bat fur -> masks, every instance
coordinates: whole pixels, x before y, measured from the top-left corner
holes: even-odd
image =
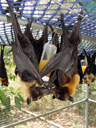
[[[41,77],[38,72],[38,63],[40,60],[40,59],[42,52],[44,43],[46,43],[48,37],[47,32],[48,28],[49,27],[45,26],[45,29],[44,29],[42,37],[37,41],[34,39],[33,39],[32,34],[31,32],[30,34],[30,23],[28,27],[28,24],[24,34],[21,31],[19,24],[15,15],[9,1],[7,0],[9,7],[9,9],[12,19],[13,28],[15,37],[15,41],[12,45],[12,49],[14,58],[14,61],[16,65],[16,72],[20,77],[27,89],[26,88],[26,92],[28,92],[28,95],[32,97],[32,95],[35,93],[40,92],[42,92],[38,94],[42,95],[41,94],[46,92],[42,90],[47,90],[48,92],[48,89],[42,88],[41,90],[41,86],[38,90],[36,86],[35,88],[36,83],[43,84],[43,81]],[[33,40],[34,40],[34,45],[36,41],[37,43],[35,44],[37,45],[33,46],[33,42],[31,42],[31,38]],[[37,55],[35,51],[38,49],[41,52],[38,54]],[[29,32],[29,33],[31,36],[29,36],[27,32]],[[34,91],[30,90],[33,89],[34,86],[34,89]],[[40,47],[36,47],[38,46],[38,43]],[[33,94],[31,94],[29,93],[32,92]]]
[[[84,52],[86,56],[88,65],[87,66],[84,73],[84,78],[85,84],[86,82],[89,86],[94,80],[96,75],[96,66],[95,61],[96,53],[95,53],[92,55],[87,55],[86,51],[84,49]]]
[[[76,88],[79,83],[80,78],[77,69],[77,59],[78,61],[77,48],[78,45],[81,41],[80,26],[82,18],[83,17],[78,16],[78,21],[73,27],[72,33],[73,34],[69,35],[68,31],[65,26],[63,19],[64,21],[63,13],[61,16],[61,21],[62,25],[63,35],[61,37],[61,43],[60,50],[57,51],[59,51],[49,62],[40,74],[42,76],[43,76],[49,73],[52,73],[51,78],[50,76],[49,84],[53,84],[54,83],[56,87],[53,97],[54,99],[55,97],[62,100],[65,100],[66,98],[73,101],[73,99],[72,97],[75,92]],[[59,95],[60,98],[58,98],[58,93]],[[72,80],[73,78],[73,82]],[[64,86],[65,84],[65,88]]]
[[[1,50],[0,63],[0,80],[2,84],[3,85],[8,86],[8,79],[7,72],[5,67],[4,58],[3,59],[4,53],[4,47],[6,46],[1,46]]]

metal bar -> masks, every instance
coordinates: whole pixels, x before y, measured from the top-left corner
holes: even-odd
[[[60,111],[66,108],[69,108],[73,106],[81,103],[86,102],[86,99],[82,99],[84,100],[79,101],[67,106],[65,106],[61,108],[51,111],[47,112],[37,116],[33,117],[23,120],[16,122],[13,123],[2,127],[0,128],[10,128],[10,127],[18,125],[24,123],[28,121],[30,121],[34,119],[42,117],[49,114],[53,114],[52,113]]]
[[[0,14],[0,21],[11,23],[11,17],[6,15]],[[32,26],[31,27],[36,29],[40,29],[43,30],[44,29],[44,25],[40,23],[37,23],[33,21]],[[24,19],[18,18],[18,21],[20,25],[26,26],[26,25],[28,22],[28,20]],[[85,40],[91,41],[92,42],[96,42],[96,38],[91,37],[87,37],[82,35],[82,39]],[[56,33],[61,34],[62,34],[62,29],[58,28],[55,27],[54,30]],[[53,31],[49,28],[51,27],[48,27],[48,31],[50,32]]]
[[[89,97],[89,88],[87,84],[86,89],[86,101],[85,105],[86,103],[85,114],[85,128],[88,128],[88,107],[89,103],[88,105],[89,99],[88,101]]]
[[[91,99],[88,99],[89,102],[96,103],[96,101]]]
[[[45,117],[40,117],[40,120],[46,121],[47,123],[51,124],[56,127],[59,128],[64,128],[64,127],[54,122],[44,118]],[[22,111],[32,115],[33,116],[38,116],[38,115],[32,112],[27,110],[21,109]]]
[[[81,14],[78,14],[87,20],[93,22],[95,25],[96,23],[96,22],[86,17]],[[62,4],[57,0],[53,0],[54,2],[62,6]],[[71,12],[72,10],[72,9],[66,6],[66,9],[70,10]]]

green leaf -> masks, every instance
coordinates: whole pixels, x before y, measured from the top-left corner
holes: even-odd
[[[14,74],[13,77],[13,81],[15,81],[16,76]]]
[[[3,89],[2,91],[0,88],[0,97],[1,103],[5,106],[6,106],[7,100],[6,94],[5,96]]]
[[[6,106],[7,110],[10,111],[10,106],[11,104],[10,97],[7,97],[7,101]]]
[[[18,97],[21,102],[24,103],[24,101],[23,97],[19,94],[17,95],[20,97]]]
[[[21,104],[19,99],[16,95],[15,98],[15,104],[18,109],[21,110]]]

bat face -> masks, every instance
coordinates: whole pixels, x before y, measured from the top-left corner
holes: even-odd
[[[53,99],[57,98],[58,99],[64,101],[68,100],[72,102],[73,102],[73,98],[70,96],[69,95],[68,88],[66,87],[58,87],[58,89],[56,89],[54,95],[53,94]]]
[[[36,101],[40,99],[46,95],[50,94],[51,92],[48,88],[42,87],[38,87],[34,86],[36,87],[31,87],[29,88],[30,94],[30,98],[31,96],[32,101]]]
[[[85,71],[84,75],[84,79],[85,83],[90,84],[94,81],[95,76],[96,72],[96,65],[94,64],[92,64],[88,66]]]
[[[94,80],[95,77],[93,73],[89,73],[91,74],[86,74],[84,78],[84,82],[88,84],[91,84]]]

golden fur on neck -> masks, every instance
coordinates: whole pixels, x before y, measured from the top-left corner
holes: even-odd
[[[85,77],[86,78],[85,83],[90,84],[91,84],[94,78],[95,78],[94,74],[90,73],[92,74],[86,74]]]
[[[72,96],[74,95],[76,88],[78,85],[80,81],[80,76],[77,74],[76,74],[72,76],[69,82],[70,83],[64,84],[63,88],[64,87],[68,87],[69,95]]]
[[[37,82],[38,81],[34,80],[30,82],[28,82],[22,81],[20,77],[19,78],[20,84],[22,87],[22,91],[23,89],[24,94],[26,97],[30,97],[30,93],[29,88],[34,87]]]

